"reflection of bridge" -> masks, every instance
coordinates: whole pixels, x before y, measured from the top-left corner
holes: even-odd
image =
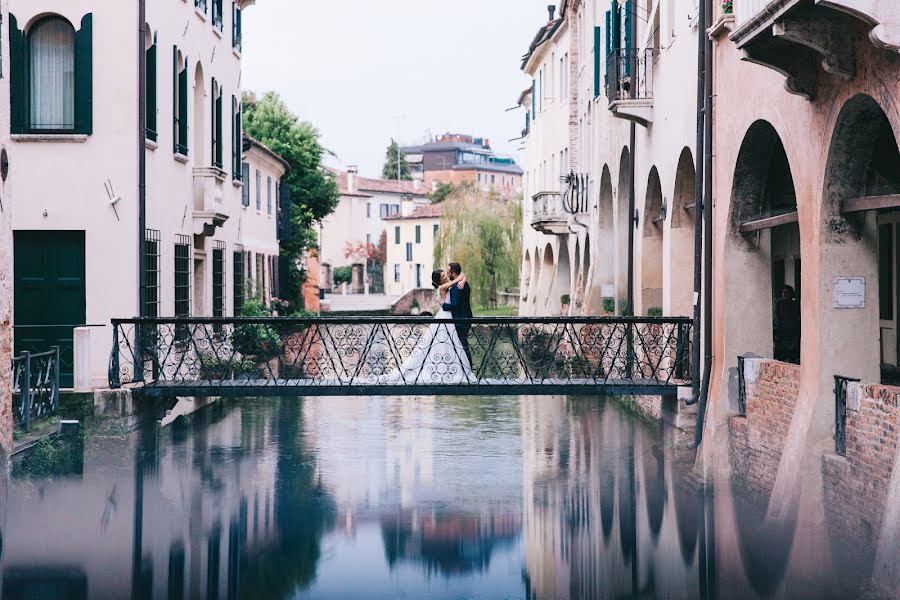
[[[678,386],[691,385],[691,319],[684,318],[482,318],[454,321],[436,321],[430,318],[234,318],[113,320],[114,336],[110,362],[110,387],[128,386],[144,396],[331,396],[518,394],[618,395],[629,394],[677,395]],[[431,348],[442,337],[449,338],[452,327],[464,333],[472,354],[472,370],[461,367],[466,361],[459,348],[448,354],[435,354]],[[412,360],[418,353],[424,360]]]

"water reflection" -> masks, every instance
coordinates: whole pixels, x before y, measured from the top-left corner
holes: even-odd
[[[125,436],[107,428],[85,437],[80,472],[15,478],[0,487],[0,566],[3,600],[26,598],[521,598],[536,599],[629,598],[853,598],[861,576],[846,573],[840,562],[816,555],[802,526],[764,521],[764,504],[749,502],[741,491],[727,486],[713,496],[697,493],[683,478],[690,466],[672,451],[672,431],[654,430],[603,399],[455,398],[348,398],[249,400],[216,406],[161,431],[153,426]]]

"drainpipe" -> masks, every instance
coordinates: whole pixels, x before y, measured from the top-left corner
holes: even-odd
[[[703,437],[703,427],[707,403],[713,358],[712,347],[713,304],[712,251],[713,230],[712,215],[712,134],[713,114],[712,99],[713,81],[712,42],[705,33],[708,27],[709,0],[702,0],[700,18],[704,43],[705,97],[704,112],[706,117],[704,131],[704,201],[703,205],[704,217],[704,236],[706,240],[704,247],[704,260],[705,264],[704,281],[705,292],[704,305],[704,340],[705,350],[703,379],[700,394],[695,435],[695,446],[699,447]]]
[[[142,317],[146,317],[146,294],[147,288],[146,267],[147,261],[145,241],[146,229],[146,147],[145,143],[146,129],[146,77],[147,67],[145,46],[146,42],[146,0],[138,0],[138,31],[139,35],[138,46],[138,162],[138,270],[139,277],[138,314]]]
[[[634,316],[634,249],[635,227],[634,217],[635,215],[635,158],[636,126],[634,122],[631,122],[629,148],[630,155],[629,170],[629,231],[628,240],[629,244],[628,253],[628,280],[627,303],[625,316]]]
[[[705,154],[704,147],[705,100],[706,96],[705,83],[705,54],[706,46],[703,32],[698,36],[697,87],[696,112],[695,172],[694,239],[694,274],[692,362],[692,397],[686,404],[693,405],[699,401],[701,369],[701,305],[703,274],[703,202]],[[705,12],[705,2],[701,2],[700,10]],[[698,15],[699,23],[703,24],[702,16]]]

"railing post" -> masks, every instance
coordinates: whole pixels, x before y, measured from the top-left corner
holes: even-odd
[[[626,378],[630,380],[633,378],[634,359],[635,355],[634,351],[633,330],[633,325],[630,321],[626,323]]]
[[[60,397],[60,346],[54,346],[50,348],[54,352],[53,359],[54,361],[52,395],[52,401],[53,413],[57,413],[59,409]]]
[[[31,353],[28,351],[23,351],[22,355],[24,359],[24,382],[21,386],[21,416],[23,428],[26,432],[30,432],[30,418],[32,401],[31,398]]]
[[[109,385],[111,389],[117,389],[121,387],[120,372],[119,339],[119,323],[113,319],[112,323],[113,329],[113,336],[108,375]]]
[[[835,453],[841,456],[846,456],[846,431],[847,387],[849,383],[861,381],[859,379],[849,378],[835,375],[835,448]]]
[[[740,355],[737,357],[738,361],[738,411],[740,416],[746,416],[746,394],[745,371],[745,357]]]

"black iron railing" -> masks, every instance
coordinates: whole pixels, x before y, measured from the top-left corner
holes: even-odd
[[[607,68],[607,96],[609,102],[631,99],[653,99],[653,88],[652,71],[654,54],[652,49],[639,50],[635,49],[616,49],[609,54]]]
[[[738,356],[738,370],[737,374],[738,378],[738,412],[739,416],[746,416],[746,408],[747,404],[746,399],[745,363],[745,356]]]
[[[858,382],[861,380],[836,375],[834,376],[835,384],[834,390],[835,394],[835,453],[841,456],[846,456],[846,424],[847,402],[847,390],[850,383]]]
[[[578,174],[571,172],[563,178],[566,186],[563,196],[563,207],[567,213],[574,215],[587,213],[589,209],[589,174]]]
[[[20,356],[13,358],[12,364],[13,378],[13,394],[18,396],[18,402],[13,402],[14,419],[26,432],[30,430],[31,422],[35,419],[56,413],[59,407],[60,379],[60,348],[56,345],[49,351],[40,353],[22,352]]]
[[[371,318],[130,319],[113,321],[114,336],[109,371],[110,386],[136,385],[141,393],[159,396],[192,395],[272,395],[469,394],[477,392],[520,394],[676,394],[678,385],[690,385],[691,321],[686,318],[559,318],[553,319],[487,318],[451,321],[428,318]]]

